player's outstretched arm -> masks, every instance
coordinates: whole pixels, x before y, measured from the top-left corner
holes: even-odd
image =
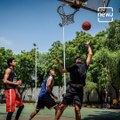
[[[86,44],[86,46],[88,49],[88,55],[86,60],[86,64],[89,65],[93,55],[93,53],[90,45],[90,41],[89,40]]]
[[[59,69],[59,71],[62,73],[66,73],[67,71],[67,69],[62,67],[62,66],[59,59],[57,57],[56,59]]]

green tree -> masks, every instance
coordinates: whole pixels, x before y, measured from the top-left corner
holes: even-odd
[[[7,49],[7,50],[3,47],[1,47],[0,50],[0,83],[2,88],[3,86],[2,87],[3,83],[2,81],[4,76],[5,69],[8,67],[7,63],[7,59],[12,58],[10,57],[15,57],[15,56],[12,51],[13,50]]]
[[[34,52],[35,54],[35,49],[33,49],[29,52],[21,51],[21,54],[16,55],[17,64],[16,71],[15,71],[17,75],[18,79],[22,80],[22,84],[23,88],[21,90],[20,88],[20,93],[22,97],[23,92],[27,89],[26,88],[30,87],[28,88],[33,88],[34,86],[34,78],[33,80],[34,70],[35,63],[34,60],[35,56]]]

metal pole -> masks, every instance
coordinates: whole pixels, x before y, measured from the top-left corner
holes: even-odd
[[[65,39],[64,30],[64,26],[62,26],[63,30],[62,28],[63,32],[63,56],[64,66],[64,70],[66,65],[65,59],[66,57],[65,50]],[[64,73],[64,93],[66,93],[66,73]]]
[[[37,101],[37,46],[34,42],[33,46],[34,44],[35,52],[35,101]]]
[[[35,84],[36,94],[36,98],[37,96],[37,49],[36,47],[35,58]]]

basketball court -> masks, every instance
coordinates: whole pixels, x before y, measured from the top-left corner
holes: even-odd
[[[97,16],[98,11],[98,7],[107,7],[109,4],[110,0],[81,0],[82,2],[77,4],[76,2],[75,4],[73,0],[59,0],[61,3],[60,7],[59,5],[57,11],[61,18],[60,27],[71,24],[75,22],[74,18],[76,13],[79,12],[80,9],[83,9],[93,12],[95,12]],[[82,120],[120,120],[120,110],[114,110],[102,109],[94,108],[96,109],[90,108],[84,108],[81,110]],[[54,117],[54,110],[51,110],[45,109],[41,111],[32,119],[35,120],[52,120]],[[21,120],[27,120],[32,111],[35,109],[35,105],[33,104],[25,104],[25,108],[22,113],[20,119]],[[60,120],[73,120],[75,119],[74,114],[74,108],[72,107],[68,107],[63,114]],[[6,117],[5,104],[1,104],[0,107],[0,120],[5,120]],[[86,31],[90,29],[91,28],[91,24],[88,22],[87,21],[87,26],[85,22],[85,25],[81,23],[82,28]],[[14,119],[16,113],[15,111],[12,118]],[[64,63],[65,61],[65,53],[64,54]],[[105,8],[102,12],[106,12]],[[63,50],[65,51],[65,49]],[[66,83],[65,84],[66,86]]]
[[[82,120],[120,120],[120,110],[113,110],[107,109],[89,108],[82,108],[81,112],[82,114]],[[33,119],[34,120],[53,120],[54,116],[54,110],[51,110],[45,109],[43,110],[36,115]],[[35,105],[33,104],[26,103],[25,105],[25,109],[23,111],[21,115],[20,120],[26,120],[28,119],[31,112],[35,109]],[[73,107],[68,107],[64,112],[60,120],[75,120],[74,115],[74,111]],[[0,107],[0,120],[5,120],[6,113],[5,110],[5,104],[1,104]],[[13,118],[12,120],[14,120],[15,114],[14,112],[12,119]]]

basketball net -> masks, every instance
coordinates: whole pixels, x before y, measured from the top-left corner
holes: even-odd
[[[57,10],[57,11],[61,18],[62,22],[63,23],[58,24],[61,26],[68,25],[74,23],[74,17],[75,13],[79,10],[74,10],[73,13],[69,14],[66,14],[64,8],[66,5],[67,4],[63,4],[59,6]]]

